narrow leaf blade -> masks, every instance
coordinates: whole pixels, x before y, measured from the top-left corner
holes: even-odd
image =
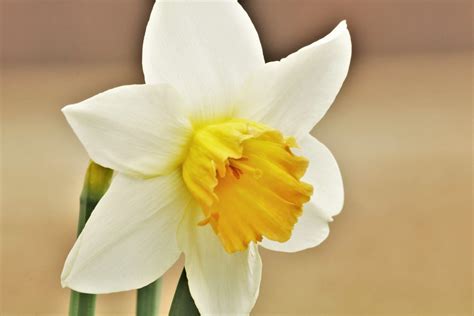
[[[172,303],[169,315],[172,316],[196,316],[200,314],[189,291],[188,281],[185,269],[184,268],[179,280],[175,294]]]

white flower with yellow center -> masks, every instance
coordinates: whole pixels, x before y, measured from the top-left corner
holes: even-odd
[[[116,171],[111,186],[97,206],[67,258],[62,275],[62,284],[78,291],[90,293],[106,293],[140,288],[154,281],[170,268],[183,252],[191,293],[201,314],[248,314],[257,299],[261,275],[261,263],[258,246],[278,251],[293,252],[316,246],[327,237],[332,216],[340,212],[343,204],[343,188],[339,168],[329,150],[308,133],[323,116],[335,98],[347,74],[351,53],[351,41],[345,22],[341,22],[329,35],[280,61],[265,64],[258,36],[248,16],[236,1],[158,1],[153,8],[146,31],[143,48],[143,68],[146,84],[117,87],[62,110],[93,161]]]

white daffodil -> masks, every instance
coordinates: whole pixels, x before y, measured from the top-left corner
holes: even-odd
[[[159,278],[184,253],[190,291],[201,314],[248,314],[258,297],[262,266],[258,246],[277,251],[294,252],[316,246],[327,237],[332,216],[340,212],[343,204],[343,187],[338,165],[329,150],[308,133],[323,116],[335,98],[347,74],[351,55],[351,41],[345,22],[341,22],[329,35],[277,62],[265,63],[257,33],[246,13],[236,1],[158,1],[153,8],[146,31],[143,48],[143,68],[146,84],[124,86],[109,90],[80,103],[64,107],[63,112],[93,161],[116,171],[111,186],[96,208],[67,258],[62,275],[62,285],[85,293],[106,293],[140,288]]]

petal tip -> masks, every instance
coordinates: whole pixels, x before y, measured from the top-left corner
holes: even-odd
[[[68,105],[64,106],[62,109],[61,107],[61,112],[65,115],[66,115],[73,110],[73,105]]]
[[[80,104],[69,104],[71,105],[67,105],[62,108],[61,111],[70,125],[71,125],[71,120],[73,116],[79,112],[78,105]]]
[[[60,278],[61,287],[64,288],[70,288],[69,279],[69,271],[66,271],[66,267],[64,267],[62,272]]]
[[[350,36],[350,33],[348,29],[347,21],[345,20],[341,20],[338,25],[334,28],[333,32],[336,32],[341,35],[345,33]]]
[[[61,279],[61,287],[63,288],[67,288],[68,287],[66,281],[66,280]]]

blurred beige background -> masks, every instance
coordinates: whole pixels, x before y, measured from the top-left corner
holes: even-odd
[[[264,270],[260,296],[252,315],[472,315],[472,100],[472,3],[464,0],[366,0],[358,1],[248,0],[242,2],[259,31],[267,60],[279,59],[326,34],[342,19],[347,19],[354,43],[354,58],[347,81],[332,108],[313,133],[331,149],[340,164],[345,182],[346,196],[345,208],[332,224],[330,237],[319,247],[296,254],[272,253],[263,249]],[[59,111],[61,107],[118,85],[143,82],[140,62],[141,44],[152,0],[1,0],[1,138],[1,315],[66,315],[70,291],[60,288],[59,276],[65,258],[74,241],[78,211],[78,199],[88,158]],[[134,291],[98,297],[97,315],[134,315]],[[182,262],[165,275],[161,313],[166,314],[181,270]]]

